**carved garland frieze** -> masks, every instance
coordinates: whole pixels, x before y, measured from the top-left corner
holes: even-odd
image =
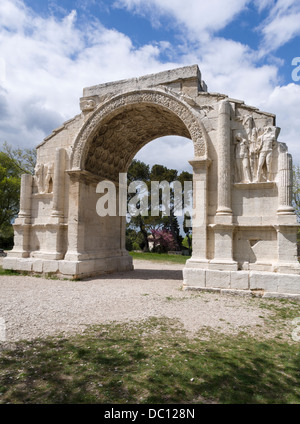
[[[141,103],[161,106],[171,111],[180,118],[187,128],[194,143],[195,151],[195,156],[204,156],[207,152],[204,131],[201,124],[197,119],[190,107],[168,94],[160,92],[147,90],[143,92],[135,92],[122,95],[110,101],[96,110],[90,119],[79,134],[75,142],[72,165],[73,169],[81,169],[86,160],[87,151],[86,146],[90,137],[99,127],[99,123],[103,120],[121,109],[131,105]]]

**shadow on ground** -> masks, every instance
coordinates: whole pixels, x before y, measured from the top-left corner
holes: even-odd
[[[166,270],[144,269],[137,269],[132,271],[107,274],[91,278],[84,279],[84,281],[89,281],[97,279],[109,279],[114,280],[112,279],[133,280],[170,280],[183,281],[183,275],[182,270]]]

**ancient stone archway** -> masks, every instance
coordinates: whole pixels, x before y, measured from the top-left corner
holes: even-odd
[[[93,114],[80,132],[75,141],[71,160],[73,169],[84,169],[95,165],[89,162],[88,153],[94,143],[99,148],[103,147],[99,153],[97,160],[105,158],[104,162],[113,165],[108,159],[111,154],[118,155],[114,159],[114,165],[117,171],[125,168],[141,147],[155,138],[170,135],[180,135],[192,139],[194,144],[195,156],[205,156],[207,152],[207,139],[204,127],[192,108],[184,99],[173,95],[176,93],[167,93],[159,89],[132,91],[115,97],[99,107]],[[123,141],[120,147],[116,141],[110,153],[105,145],[105,139],[113,137]],[[124,153],[124,163],[117,163],[117,159]],[[122,139],[125,132],[129,140]],[[107,150],[108,156],[103,156],[106,152]]]
[[[290,293],[300,296],[300,272],[296,248],[297,222],[291,203],[291,158],[284,143],[277,141],[280,129],[276,127],[275,116],[218,93],[208,93],[197,65],[138,78],[86,88],[80,101],[81,113],[57,129],[37,147],[38,158],[35,177],[24,175],[22,179],[20,213],[15,223],[15,247],[4,261],[4,268],[40,273],[54,273],[73,278],[95,275],[107,272],[132,269],[131,258],[125,248],[125,217],[120,214],[116,216],[98,216],[96,211],[98,181],[108,180],[115,183],[118,202],[120,190],[119,174],[126,172],[131,161],[140,148],[153,139],[168,135],[177,135],[190,138],[194,145],[194,156],[190,161],[194,171],[193,255],[184,268],[184,287],[248,292],[259,291],[272,296]]]

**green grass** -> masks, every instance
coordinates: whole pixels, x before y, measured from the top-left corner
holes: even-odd
[[[19,275],[21,274],[16,271],[10,270],[6,270],[1,267],[3,266],[0,266],[0,276],[3,275]]]
[[[299,343],[257,339],[245,335],[229,336],[203,330],[194,339],[189,338],[178,322],[173,320],[152,318],[137,324],[132,323],[104,325],[90,329],[84,334],[66,338],[60,337],[18,343],[14,350],[8,350],[0,352],[0,403],[138,403],[157,404],[164,403],[202,403],[213,402],[225,404],[234,403],[250,403],[254,404],[275,403],[300,403],[300,358]]]
[[[143,260],[156,261],[169,262],[183,264],[190,258],[190,256],[176,255],[163,254],[155,253],[132,252],[131,252],[129,252],[133,259],[139,259]]]
[[[43,278],[51,280],[57,280],[70,281],[69,279],[65,278],[63,278],[55,274],[50,273],[42,274],[32,273],[25,271],[21,271],[9,270],[3,269],[1,265],[0,268],[0,277],[1,275],[10,276],[29,276],[37,278]],[[75,278],[77,279],[72,279],[72,281],[78,281],[81,279]]]
[[[275,301],[270,299],[266,300],[262,298],[259,304],[261,309],[267,310],[271,312],[270,319],[277,323],[279,319],[284,321],[291,320],[299,316],[300,314],[299,302],[288,299],[276,299]]]

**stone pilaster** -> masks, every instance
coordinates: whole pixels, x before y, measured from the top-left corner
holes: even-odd
[[[33,179],[32,175],[28,174],[23,174],[21,177],[20,203],[20,211],[18,215],[18,218],[27,221],[22,223],[29,223],[31,216],[31,211],[32,189]]]
[[[15,221],[14,226],[14,247],[10,254],[11,257],[27,258],[30,254],[30,243],[31,221],[31,213],[32,191],[33,179],[32,175],[28,174],[23,174],[21,177],[20,204],[20,209],[18,217]]]
[[[70,177],[69,196],[69,208],[68,231],[68,248],[67,252],[65,256],[65,260],[73,261],[77,261],[81,259],[84,255],[85,247],[85,232],[84,223],[81,222],[81,218],[80,216],[82,204],[81,199],[81,194],[83,186],[83,182],[82,180],[84,177],[83,172],[79,171],[69,171],[68,173]]]
[[[232,212],[231,197],[232,188],[231,179],[231,122],[230,118],[231,114],[231,106],[228,101],[224,100],[220,104],[219,108],[218,125],[218,137],[217,141],[218,149],[218,207],[215,219],[215,224],[211,226],[214,231],[215,243],[215,249],[214,258],[210,263],[210,268],[218,270],[232,269],[233,270],[237,269],[237,264],[233,259],[233,235],[234,229]]]
[[[278,164],[279,173],[278,184],[278,197],[279,205],[277,213],[280,215],[294,215],[294,209],[292,206],[292,187],[293,183],[292,166],[292,157],[287,151],[283,151],[279,153]]]
[[[231,150],[231,122],[230,124],[231,107],[229,101],[222,101],[219,106],[218,129],[218,204],[217,215],[232,215],[231,202],[231,162],[230,158]]]
[[[278,160],[278,202],[279,206],[277,212],[278,225],[275,227],[277,231],[277,244],[278,262],[276,266],[278,272],[295,273],[300,273],[300,268],[297,253],[297,234],[299,226],[294,208],[292,206],[292,187],[293,183],[292,164],[292,157],[288,152],[286,146],[281,144]]]
[[[189,262],[197,261],[198,262],[208,263],[207,256],[207,203],[208,205],[207,196],[207,180],[208,168],[211,162],[210,158],[199,158],[195,157],[193,160],[189,161],[193,168],[193,220],[192,218],[193,252],[192,257]]]
[[[66,154],[65,149],[59,147],[56,151],[55,162],[54,166],[53,189],[53,201],[52,212],[51,216],[57,218],[63,218],[64,214],[64,200],[65,178],[65,158]]]
[[[238,266],[237,262],[233,258],[233,241],[235,226],[230,223],[218,223],[212,226],[215,236],[215,246],[214,259],[210,261],[210,269],[221,270],[237,270]]]

